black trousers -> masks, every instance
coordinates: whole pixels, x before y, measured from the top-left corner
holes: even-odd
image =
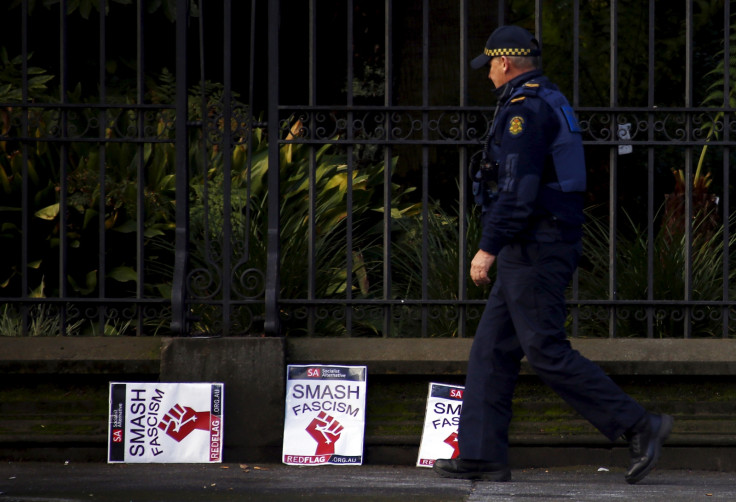
[[[525,356],[537,375],[569,404],[613,442],[644,416],[645,410],[622,390],[594,363],[572,349],[565,332],[566,309],[564,295],[580,256],[582,248],[580,243],[539,243],[512,244],[503,248],[496,260],[497,276],[478,327],[470,354],[458,434],[460,457],[508,464],[508,430],[512,415],[512,396],[519,372],[521,358]]]

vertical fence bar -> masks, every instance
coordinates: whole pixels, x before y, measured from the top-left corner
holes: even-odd
[[[307,298],[310,302],[316,299],[316,253],[315,249],[317,237],[316,232],[316,200],[317,196],[316,183],[316,146],[309,143],[309,169],[308,173],[309,193],[308,255],[307,276]],[[317,105],[317,47],[316,40],[317,28],[316,24],[317,20],[315,0],[309,0],[309,83],[309,90],[308,103],[311,110]],[[307,331],[309,336],[313,336],[315,328],[315,307],[308,302]]]
[[[245,217],[243,221],[242,234],[242,243],[235,239],[232,246],[242,252],[233,265],[234,298],[241,298],[246,297],[251,300],[258,293],[246,294],[238,285],[243,283],[248,271],[240,272],[251,261],[250,250],[253,223],[252,218],[253,210],[250,204],[252,189],[253,141],[256,136],[254,129],[260,125],[254,124],[253,109],[255,88],[254,79],[256,35],[256,0],[250,0],[250,27],[248,73],[249,79],[245,118],[245,131],[239,133],[238,137],[233,138],[233,150],[245,147],[245,199],[238,195],[240,202],[243,202]],[[250,324],[246,325],[238,323],[240,334],[250,332],[253,325],[253,306],[249,305],[243,308],[248,310]],[[256,291],[255,286],[251,291]],[[241,144],[245,140],[245,145]]]
[[[65,140],[60,144],[59,195],[59,295],[63,301],[60,316],[60,335],[66,335],[68,299],[67,273],[69,244],[66,221],[67,211],[69,146]],[[68,112],[64,106],[68,101],[67,95],[68,87],[67,46],[68,36],[67,13],[68,5],[67,0],[61,0],[60,5],[60,102],[62,106],[60,117],[60,136],[63,141],[68,137]]]
[[[145,278],[145,253],[144,249],[145,239],[145,147],[144,143],[139,142],[137,150],[137,193],[136,197],[137,215],[136,248],[137,281],[136,294],[136,300],[142,300],[144,296]],[[142,106],[145,100],[145,66],[144,51],[145,47],[144,32],[144,15],[143,0],[138,0],[137,7],[137,92],[136,104],[139,106],[137,114],[137,134],[140,140],[145,137],[145,113]],[[142,303],[138,303],[135,310],[137,318],[137,335],[143,334],[143,314]]]
[[[617,250],[617,243],[616,239],[618,216],[617,202],[618,198],[617,184],[618,180],[617,146],[613,145],[610,149],[609,157],[610,161],[609,174],[609,288],[608,296],[611,301],[617,300],[617,266],[616,262]],[[618,75],[617,71],[618,55],[618,0],[612,0],[610,9],[610,83],[609,106],[614,110],[618,105]],[[616,334],[617,316],[617,309],[615,304],[610,306],[609,321],[609,337],[614,338]],[[617,123],[616,114],[611,110],[611,137],[617,137]]]
[[[579,57],[580,53],[579,46],[580,16],[579,0],[574,0],[573,5],[573,45],[572,49],[573,59],[573,79],[572,102],[573,109],[579,105]],[[577,267],[573,273],[572,286],[572,300],[575,305],[571,312],[572,322],[572,332],[573,336],[577,336],[579,329],[579,306],[577,306],[577,300],[579,300],[579,270]]]
[[[175,184],[176,198],[175,258],[172,291],[172,316],[171,329],[175,334],[183,335],[187,332],[186,280],[188,260],[189,222],[189,199],[188,194],[189,172],[187,128],[188,98],[187,91],[187,34],[188,14],[187,10],[188,0],[177,0],[176,11],[176,110],[175,126],[176,178]]]
[[[428,330],[427,306],[428,294],[428,266],[429,258],[428,254],[429,212],[429,175],[428,171],[429,157],[429,146],[425,143],[422,146],[422,192],[421,196],[422,210],[421,268],[422,272],[421,297],[422,301],[421,312],[421,334],[426,337]],[[429,139],[429,114],[426,108],[430,105],[429,96],[429,57],[430,11],[429,0],[424,0],[422,8],[422,128],[422,138],[426,143]]]
[[[223,97],[223,129],[221,150],[223,157],[223,231],[222,235],[223,243],[222,286],[222,315],[223,321],[222,332],[223,336],[230,336],[232,312],[232,299],[231,295],[233,275],[232,262],[232,151],[233,144],[232,137],[232,59],[231,55],[232,45],[232,0],[225,0],[223,15],[223,78],[224,82]]]
[[[391,268],[390,264],[391,256],[391,181],[390,177],[392,161],[392,147],[388,142],[384,147],[384,191],[383,195],[384,201],[383,240],[384,245],[383,260],[383,300],[391,300]],[[393,61],[392,54],[393,36],[392,27],[393,23],[392,0],[385,0],[385,89],[384,106],[388,108],[393,104]],[[388,337],[391,331],[392,307],[387,304],[383,309],[383,336]],[[392,136],[391,129],[391,118],[390,113],[385,113],[385,129],[386,139],[390,140]]]
[[[692,202],[693,188],[693,169],[692,146],[685,146],[685,153],[685,272],[685,282],[684,301],[692,300],[693,275],[692,250],[692,230],[693,206]],[[694,34],[693,19],[693,0],[686,0],[686,45],[685,108],[691,108],[693,100],[693,38]],[[686,305],[683,314],[683,320],[684,338],[690,338],[692,333],[692,325],[691,321],[692,309]],[[694,114],[686,113],[686,136],[689,141],[692,137],[693,128],[692,123]]]
[[[21,259],[21,297],[26,298],[29,292],[28,269],[28,264],[30,229],[29,215],[30,211],[29,178],[29,150],[27,141],[23,141],[21,145],[22,163],[22,203],[21,226],[22,230],[21,241],[22,254]],[[22,83],[21,87],[22,99],[21,131],[24,138],[29,138],[29,124],[28,61],[29,52],[28,45],[28,1],[21,2],[22,46],[21,52],[22,56]],[[29,319],[29,308],[25,302],[21,304],[22,323],[21,329],[23,337],[28,335]]]
[[[467,336],[467,309],[464,303],[467,299],[467,276],[468,264],[467,255],[468,249],[467,238],[468,226],[467,173],[466,168],[469,158],[467,146],[460,146],[459,153],[458,186],[459,190],[458,231],[458,286],[457,297],[459,301],[456,308],[458,316],[457,328],[458,336],[463,337]],[[460,87],[459,102],[461,107],[468,107],[468,30],[469,9],[468,0],[460,0],[460,50],[459,65]],[[461,131],[463,140],[467,137],[467,114],[463,113],[461,117]]]
[[[98,113],[99,130],[98,135],[100,142],[98,146],[99,159],[98,164],[99,192],[98,215],[98,298],[102,299],[106,298],[106,256],[107,252],[106,239],[106,223],[105,219],[106,209],[106,160],[107,146],[106,139],[107,111],[105,107],[107,102],[106,69],[106,20],[107,0],[100,0],[99,9],[99,88],[99,101],[102,106]],[[99,332],[104,335],[106,311],[105,305],[101,303],[98,309],[98,318]]]
[[[353,0],[347,0],[347,34],[346,38],[347,44],[346,50],[347,58],[346,96],[348,109],[346,122],[347,130],[347,177],[346,200],[346,292],[345,321],[346,335],[350,336],[352,332],[352,309],[349,302],[353,297],[352,291],[353,273],[353,199],[354,145],[350,142],[354,140],[353,113],[353,90],[354,68],[353,52],[354,36],[354,13],[355,9]]]
[[[725,145],[723,149],[723,202],[722,206],[723,236],[723,260],[722,273],[723,281],[722,300],[725,302],[729,301],[730,253],[730,150],[730,112],[725,111],[723,115],[723,140]],[[730,68],[731,45],[730,40],[730,22],[731,16],[730,1],[724,1],[724,52],[723,59],[725,68]],[[722,107],[730,108],[730,90],[731,86],[730,71],[726,70],[724,74],[723,94],[724,98]],[[729,338],[729,324],[730,308],[727,304],[721,308],[722,330],[722,338]]]
[[[265,300],[266,316],[264,326],[266,334],[270,336],[278,336],[280,332],[279,305],[278,306],[280,281],[280,246],[279,189],[280,185],[279,174],[280,161],[279,153],[279,32],[280,0],[268,0],[268,135],[269,139],[268,188],[269,193],[268,202],[267,260]]]
[[[214,145],[209,144],[214,140],[213,135],[209,132],[212,127],[208,122],[211,109],[207,92],[207,60],[205,56],[207,48],[205,41],[207,37],[205,26],[209,19],[209,7],[205,7],[205,2],[201,2],[199,6],[199,17],[198,21],[199,29],[198,45],[199,53],[199,84],[200,88],[199,101],[199,138],[194,140],[199,142],[201,161],[201,168],[199,173],[202,177],[202,226],[204,230],[203,239],[207,266],[217,273],[218,270],[222,277],[222,263],[217,261],[218,254],[213,243],[217,234],[211,227],[211,184],[215,185],[209,178],[207,174],[210,170],[210,151]],[[196,281],[187,277],[187,289]],[[201,298],[201,293],[197,287],[197,296]],[[195,320],[197,316],[192,316]]]
[[[655,162],[654,147],[650,145],[647,149],[647,177],[648,181],[647,200],[647,301],[651,303],[654,299],[654,178]],[[655,56],[655,0],[649,0],[648,29],[648,81],[647,106],[650,111],[647,115],[647,141],[654,141],[654,115],[651,111],[655,105],[655,74],[654,70]],[[647,337],[652,339],[654,335],[654,321],[653,308],[651,304],[646,307]]]

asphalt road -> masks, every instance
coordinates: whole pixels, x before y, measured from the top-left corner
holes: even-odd
[[[273,464],[218,464],[212,465],[178,464],[135,464],[4,462],[0,466],[0,502],[69,502],[92,501],[119,502],[256,501],[260,502],[293,501],[347,502],[356,501],[434,502],[445,501],[650,501],[683,502],[721,500],[736,501],[736,472],[716,472],[656,470],[638,485],[628,485],[623,478],[623,469],[606,470],[595,465],[566,468],[518,470],[513,472],[513,480],[507,483],[475,482],[439,478],[429,469],[406,466],[340,466],[298,467]]]

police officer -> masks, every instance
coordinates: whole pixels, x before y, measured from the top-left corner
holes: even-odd
[[[566,308],[564,294],[580,258],[585,184],[585,167],[580,130],[568,101],[540,71],[540,45],[527,30],[516,26],[501,26],[490,35],[483,52],[470,63],[476,69],[487,66],[499,99],[480,169],[473,172],[476,201],[483,205],[483,228],[479,248],[470,265],[471,278],[477,286],[491,283],[487,273],[495,262],[498,274],[478,326],[470,354],[458,434],[459,458],[436,460],[434,470],[443,477],[508,481],[512,477],[508,465],[508,430],[511,417],[512,396],[523,355],[539,377],[612,442],[622,436],[628,440],[632,460],[624,478],[631,484],[642,480],[655,465],[674,422],[671,416],[651,414],[618,387],[598,366],[571,348],[565,333]]]

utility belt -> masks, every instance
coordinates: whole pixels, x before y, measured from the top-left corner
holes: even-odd
[[[558,218],[553,216],[549,216],[536,221],[531,230],[533,237],[536,242],[555,242],[564,240],[563,235]]]
[[[549,215],[534,220],[533,224],[519,234],[520,239],[527,241],[544,243],[557,242],[576,242],[580,240],[582,236],[582,228],[580,225],[572,224],[562,221],[556,216]]]

